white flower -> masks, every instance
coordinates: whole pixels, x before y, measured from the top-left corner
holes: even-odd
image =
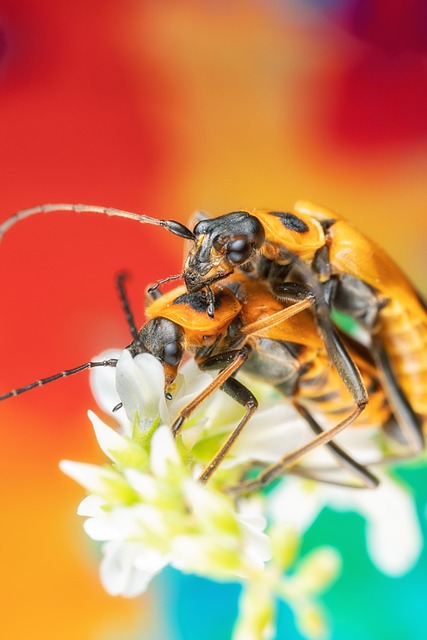
[[[123,406],[113,412],[114,408],[122,403],[116,388],[116,368],[111,367],[91,369],[89,378],[91,389],[100,408],[106,413],[115,418],[119,423],[124,434],[132,436],[132,426],[127,417],[126,412]],[[93,360],[100,361],[114,359],[119,359],[124,350],[114,349],[110,349],[103,352]]]
[[[272,492],[269,504],[272,518],[276,521],[292,524],[301,533],[308,529],[325,506],[340,511],[355,511],[361,514],[367,521],[366,533],[367,549],[375,565],[384,573],[391,576],[401,575],[409,571],[417,560],[424,544],[414,503],[410,490],[401,483],[395,480],[389,475],[376,473],[380,479],[380,486],[374,490],[358,490],[311,482],[289,477]]]
[[[163,408],[165,404],[164,391],[164,374],[162,365],[156,358],[146,353],[141,354],[134,358],[128,350],[124,350],[118,360],[116,368],[116,389],[125,409],[129,422],[134,425],[137,419],[139,428],[143,431],[151,428],[159,416],[159,407]]]
[[[118,358],[116,368],[96,368],[91,370],[91,386],[97,400],[102,409],[119,420],[123,433],[136,438],[135,425],[143,433],[160,424],[172,424],[181,409],[186,405],[212,381],[213,374],[200,371],[193,358],[188,359],[181,368],[171,390],[172,400],[167,402],[164,395],[164,380],[162,367],[158,361],[148,354],[140,354],[133,359],[129,351],[110,350],[99,355],[96,360]],[[308,440],[313,435],[294,410],[273,387],[241,377],[255,394],[259,402],[259,408],[246,426],[220,468],[229,469],[253,459],[269,463],[276,461],[286,453]],[[199,472],[211,460],[244,413],[244,408],[223,391],[219,390],[198,407],[186,422],[181,434],[183,444],[193,457],[195,466]],[[111,409],[121,402],[124,408],[113,413]]]
[[[143,591],[153,576],[168,563],[179,569],[223,580],[246,578],[263,567],[270,556],[268,538],[262,531],[266,523],[259,517],[255,525],[253,516],[247,522],[244,515],[238,513],[231,498],[197,483],[192,477],[191,468],[185,465],[167,426],[158,426],[148,441],[121,435],[106,425],[94,413],[89,413],[101,448],[113,464],[108,467],[65,461],[61,462],[61,469],[82,484],[91,494],[80,506],[79,513],[87,517],[85,529],[89,536],[104,543],[100,576],[107,591],[115,595],[133,596]],[[147,429],[160,418],[152,403],[152,396],[145,394],[146,403],[137,398],[133,389],[126,399],[135,410],[139,427],[142,423]],[[138,378],[147,363],[138,364],[125,374]],[[183,397],[189,386],[182,383]],[[197,391],[198,385],[190,381],[190,387]],[[135,418],[125,403],[128,416]],[[163,380],[159,386],[163,390]]]
[[[187,420],[180,436],[175,441],[168,428],[180,412],[212,379],[212,375],[200,372],[192,358],[183,365],[171,389],[173,400],[165,399],[163,370],[159,362],[147,353],[132,358],[128,350],[121,353],[111,351],[101,355],[99,359],[118,358],[117,368],[92,370],[92,386],[102,408],[119,420],[121,433],[109,427],[93,413],[89,413],[100,447],[111,462],[104,466],[66,461],[61,462],[62,470],[83,485],[89,493],[79,506],[78,513],[86,518],[84,529],[91,538],[102,543],[101,581],[109,594],[133,597],[144,591],[152,578],[167,565],[218,580],[241,580],[244,584],[240,619],[235,632],[235,640],[259,640],[273,637],[275,602],[276,598],[284,598],[295,612],[297,623],[309,638],[318,638],[325,626],[322,611],[316,601],[316,595],[327,587],[338,572],[339,564],[337,557],[331,550],[318,550],[294,566],[298,536],[292,529],[274,526],[272,531],[273,557],[271,561],[271,540],[265,533],[265,497],[261,496],[235,502],[220,489],[235,483],[238,476],[238,465],[254,459],[272,462],[311,436],[293,410],[278,401],[278,392],[268,385],[250,385],[260,402],[259,409],[207,487],[194,480],[243,415],[245,410],[220,390],[200,405]],[[120,403],[124,406],[117,411],[111,410]]]
[[[133,358],[128,350],[120,351],[115,349],[102,352],[95,360],[105,360],[114,358],[118,360],[116,367],[91,369],[90,378],[92,390],[100,407],[118,420],[124,432],[131,437],[136,417],[138,421],[138,426],[141,431],[151,428],[154,422],[160,418],[160,423],[169,424],[177,417],[179,410],[191,400],[212,381],[212,374],[201,372],[192,358],[182,366],[173,385],[171,401],[167,402],[164,393],[164,376],[163,369],[159,361],[149,354],[141,354]],[[120,402],[123,406],[117,411],[112,411]],[[195,412],[192,421],[196,420],[201,410]]]

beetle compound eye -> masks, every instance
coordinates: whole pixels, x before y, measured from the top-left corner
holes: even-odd
[[[163,350],[162,359],[166,364],[173,366],[177,365],[180,363],[182,356],[182,351],[177,341],[173,341],[175,342],[170,342],[165,345]]]
[[[227,257],[229,261],[236,264],[240,264],[245,261],[249,258],[252,251],[252,245],[247,239],[243,238],[239,238],[232,241],[227,245]]]

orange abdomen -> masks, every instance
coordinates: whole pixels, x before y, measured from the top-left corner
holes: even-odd
[[[355,406],[352,396],[329,359],[326,353],[322,354],[319,353],[313,361],[308,369],[299,380],[297,396],[299,400],[310,405],[314,411],[322,415],[329,424],[336,423],[343,419],[353,411]],[[369,395],[369,403],[353,424],[357,426],[383,426],[391,415],[391,410],[377,376],[372,376],[370,369],[362,367],[359,361],[360,372]]]
[[[397,302],[393,300],[380,312],[379,334],[388,354],[397,379],[414,411],[423,416],[427,417],[427,323],[416,317],[409,311],[405,309]]]

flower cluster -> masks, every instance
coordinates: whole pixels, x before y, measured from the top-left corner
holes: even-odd
[[[136,596],[145,590],[151,578],[167,565],[217,580],[239,580],[245,584],[235,638],[271,638],[274,630],[274,600],[282,597],[293,606],[301,628],[311,619],[311,637],[320,637],[324,625],[321,611],[315,603],[316,595],[328,587],[338,573],[339,559],[333,550],[320,550],[295,566],[298,535],[289,527],[267,531],[262,498],[235,501],[221,490],[224,485],[235,478],[235,470],[256,446],[257,456],[269,460],[277,456],[277,434],[279,426],[283,429],[283,411],[277,411],[277,399],[269,388],[259,394],[262,398],[260,411],[222,469],[212,487],[202,485],[195,479],[208,458],[238,417],[234,403],[220,392],[198,409],[180,438],[174,440],[167,426],[179,412],[211,379],[209,374],[201,373],[191,360],[183,366],[173,390],[173,400],[165,400],[163,369],[156,359],[146,353],[133,357],[125,350],[120,356],[116,370],[95,372],[93,386],[100,405],[108,411],[120,401],[123,407],[114,413],[121,426],[121,433],[105,424],[93,412],[89,413],[99,445],[110,461],[110,465],[100,466],[62,460],[61,469],[85,487],[89,494],[80,505],[78,513],[86,517],[85,530],[90,537],[102,543],[101,581],[111,595]],[[269,435],[260,441],[259,434],[261,423]],[[289,420],[290,441],[292,437],[293,424]],[[103,360],[117,354],[106,353]],[[292,577],[285,574],[292,566]]]
[[[160,426],[151,437],[149,454],[135,441],[119,434],[104,424],[95,415],[90,414],[100,445],[114,466],[105,467],[62,461],[61,468],[86,488],[91,494],[80,504],[79,513],[89,518],[84,527],[91,538],[105,542],[102,580],[108,592],[115,595],[135,596],[144,590],[152,576],[168,564],[184,571],[198,573],[220,579],[249,576],[261,568],[270,556],[268,537],[262,532],[263,522],[240,516],[234,509],[230,498],[202,486],[191,477],[166,426]]]
[[[116,369],[93,371],[92,383],[95,395],[101,407],[118,421],[121,430],[110,428],[94,414],[89,413],[99,444],[110,463],[102,466],[66,461],[61,462],[61,469],[84,487],[88,493],[77,512],[86,518],[85,529],[89,537],[102,543],[101,581],[109,594],[133,597],[143,592],[152,578],[167,565],[216,580],[241,581],[244,586],[233,640],[267,640],[274,637],[275,601],[281,598],[294,610],[297,625],[306,638],[322,638],[326,632],[325,616],[316,598],[333,583],[340,571],[340,557],[333,548],[318,548],[298,561],[297,552],[301,535],[325,505],[332,500],[341,508],[359,508],[369,519],[368,533],[370,549],[380,568],[393,574],[405,571],[417,557],[421,542],[412,504],[405,491],[386,480],[382,487],[381,509],[377,510],[374,494],[327,488],[296,478],[288,478],[268,494],[235,501],[225,491],[240,475],[241,466],[254,459],[272,463],[311,436],[269,385],[251,385],[261,405],[228,456],[206,487],[196,480],[242,414],[242,408],[220,391],[202,403],[190,417],[183,432],[174,440],[168,427],[180,412],[211,380],[210,374],[201,372],[192,359],[185,363],[175,381],[171,401],[165,397],[163,367],[153,356],[142,354],[133,358],[126,349],[120,354],[109,352],[101,355],[104,360],[120,355]],[[391,534],[384,516],[397,509],[402,513],[401,524],[406,523],[408,545],[400,551],[383,544]],[[361,448],[372,442],[368,432]],[[322,464],[322,455],[317,454],[316,465]]]

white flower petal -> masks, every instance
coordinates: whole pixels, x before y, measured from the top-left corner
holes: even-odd
[[[379,487],[373,491],[343,492],[335,492],[331,500],[331,507],[342,509],[355,509],[367,519],[367,545],[368,551],[373,561],[383,573],[393,576],[402,575],[411,569],[417,560],[422,549],[423,539],[412,495],[404,486],[385,475],[381,475]]]
[[[95,465],[64,460],[59,465],[62,471],[86,488],[88,492],[99,495],[110,504],[129,504],[134,501],[134,492],[125,479],[122,474],[115,470],[112,466],[108,467],[103,467]]]
[[[105,488],[105,474],[112,473],[108,470],[97,465],[66,460],[62,460],[59,464],[60,470],[86,488],[86,489],[95,493],[102,493]]]
[[[140,496],[143,501],[153,501],[158,494],[158,489],[156,479],[151,475],[147,473],[143,473],[134,469],[127,469],[124,473],[130,485]]]
[[[287,524],[300,533],[304,532],[311,525],[325,505],[326,500],[323,491],[319,490],[318,486],[313,483],[302,481],[295,478],[287,477],[285,482],[281,483],[272,493],[268,505],[271,516],[274,521],[283,524]]]
[[[107,513],[102,516],[88,518],[84,523],[83,526],[86,533],[92,540],[101,541],[117,540],[121,538],[121,528],[115,528],[115,523]]]
[[[103,516],[92,518],[86,521],[84,525],[86,531],[91,538],[99,540],[104,540],[121,539],[125,541],[143,539],[147,534],[153,536],[153,543],[156,549],[167,547],[168,541],[163,539],[169,532],[166,517],[166,512],[163,508],[163,505],[151,504],[137,503],[132,505],[115,507]]]
[[[116,457],[113,453],[126,450],[129,446],[127,441],[113,429],[108,426],[97,416],[92,411],[88,411],[88,416],[91,421],[94,428],[97,439],[101,449],[112,461],[116,461]]]
[[[153,435],[151,442],[151,451],[150,455],[151,465],[151,469],[155,476],[163,477],[167,474],[168,468],[170,463],[181,466],[181,460],[174,440],[169,428],[165,426],[160,426]]]
[[[286,453],[306,442],[312,435],[304,423],[286,403],[281,402],[273,406],[263,409],[259,409],[254,415],[237,440],[232,453],[234,462],[243,462],[249,459],[256,459],[268,462],[275,462]]]
[[[218,540],[212,537],[197,535],[182,535],[174,537],[171,541],[171,565],[175,568],[187,572],[208,576],[215,579],[228,580],[233,576],[244,576],[245,568],[237,548],[231,544],[233,542],[231,538],[228,540],[229,545],[224,544],[224,539]]]
[[[99,496],[91,494],[85,497],[80,504],[76,513],[81,516],[92,517],[103,516],[105,513],[105,508],[107,504],[106,500]]]
[[[134,560],[135,567],[142,571],[154,574],[158,572],[169,563],[170,558],[169,554],[166,554],[159,551],[147,548],[143,548],[141,544],[139,552],[135,557],[135,562]]]
[[[248,498],[241,498],[238,502],[238,516],[239,520],[243,520],[247,523],[261,531],[265,529],[267,522],[265,514],[265,501],[262,496],[258,494],[254,494]]]
[[[119,595],[127,597],[134,597],[144,592],[148,584],[153,576],[160,571],[167,562],[167,558],[163,563],[159,562],[154,571],[144,570],[136,566],[135,562],[140,552],[140,545],[137,543],[124,543],[116,541],[107,544],[103,546],[104,557],[102,561],[100,570],[101,580],[105,589],[110,595]]]
[[[270,560],[272,555],[270,539],[264,532],[267,525],[267,521],[264,514],[265,508],[265,502],[256,496],[246,499],[240,499],[238,505],[238,510],[236,517],[241,526],[244,542],[245,552],[253,563],[257,564],[260,569],[266,561]]]
[[[127,540],[138,534],[137,513],[137,506],[131,506],[127,507],[117,507],[109,511],[104,511],[104,513],[96,517],[92,517],[85,521],[84,526],[85,531],[92,539],[102,541],[123,539],[121,540]]]
[[[207,417],[200,420],[195,424],[188,428],[183,429],[181,434],[183,443],[185,447],[190,451],[198,441],[199,442],[204,430],[205,430],[209,421]]]
[[[289,477],[272,493],[269,502],[270,513],[275,522],[289,523],[301,533],[307,529],[325,506],[342,511],[356,511],[366,519],[367,548],[372,560],[383,573],[393,576],[402,575],[411,569],[419,557],[423,544],[422,534],[411,492],[386,475],[381,474],[379,487],[373,490],[349,490],[344,487],[337,487],[312,483]]]
[[[244,551],[251,563],[255,567],[262,570],[265,562],[271,560],[272,554],[269,537],[259,529],[248,522],[242,520],[240,521],[243,537],[243,545]]]
[[[123,407],[113,413],[113,408],[120,403],[120,398],[116,389],[116,368],[112,367],[97,367],[90,370],[90,375],[89,379],[92,392],[98,404],[104,412],[110,415],[116,419],[120,425],[124,433],[129,436],[131,435],[131,425],[127,417]],[[108,349],[92,359],[95,361],[100,361],[112,359],[119,359],[122,353],[123,349]]]
[[[147,429],[151,427],[154,421],[159,415],[159,406],[165,402],[164,395],[164,373],[162,365],[154,356],[144,353],[133,357],[128,350],[124,350],[119,359],[116,369],[116,387],[120,398],[123,403],[129,420],[133,424],[137,414],[139,419],[139,425],[141,429]]]
[[[192,513],[194,518],[197,518],[199,526],[203,532],[215,535],[218,534],[230,535],[234,536],[239,535],[239,526],[234,509],[229,498],[204,486],[188,478],[182,486],[185,501]]]

